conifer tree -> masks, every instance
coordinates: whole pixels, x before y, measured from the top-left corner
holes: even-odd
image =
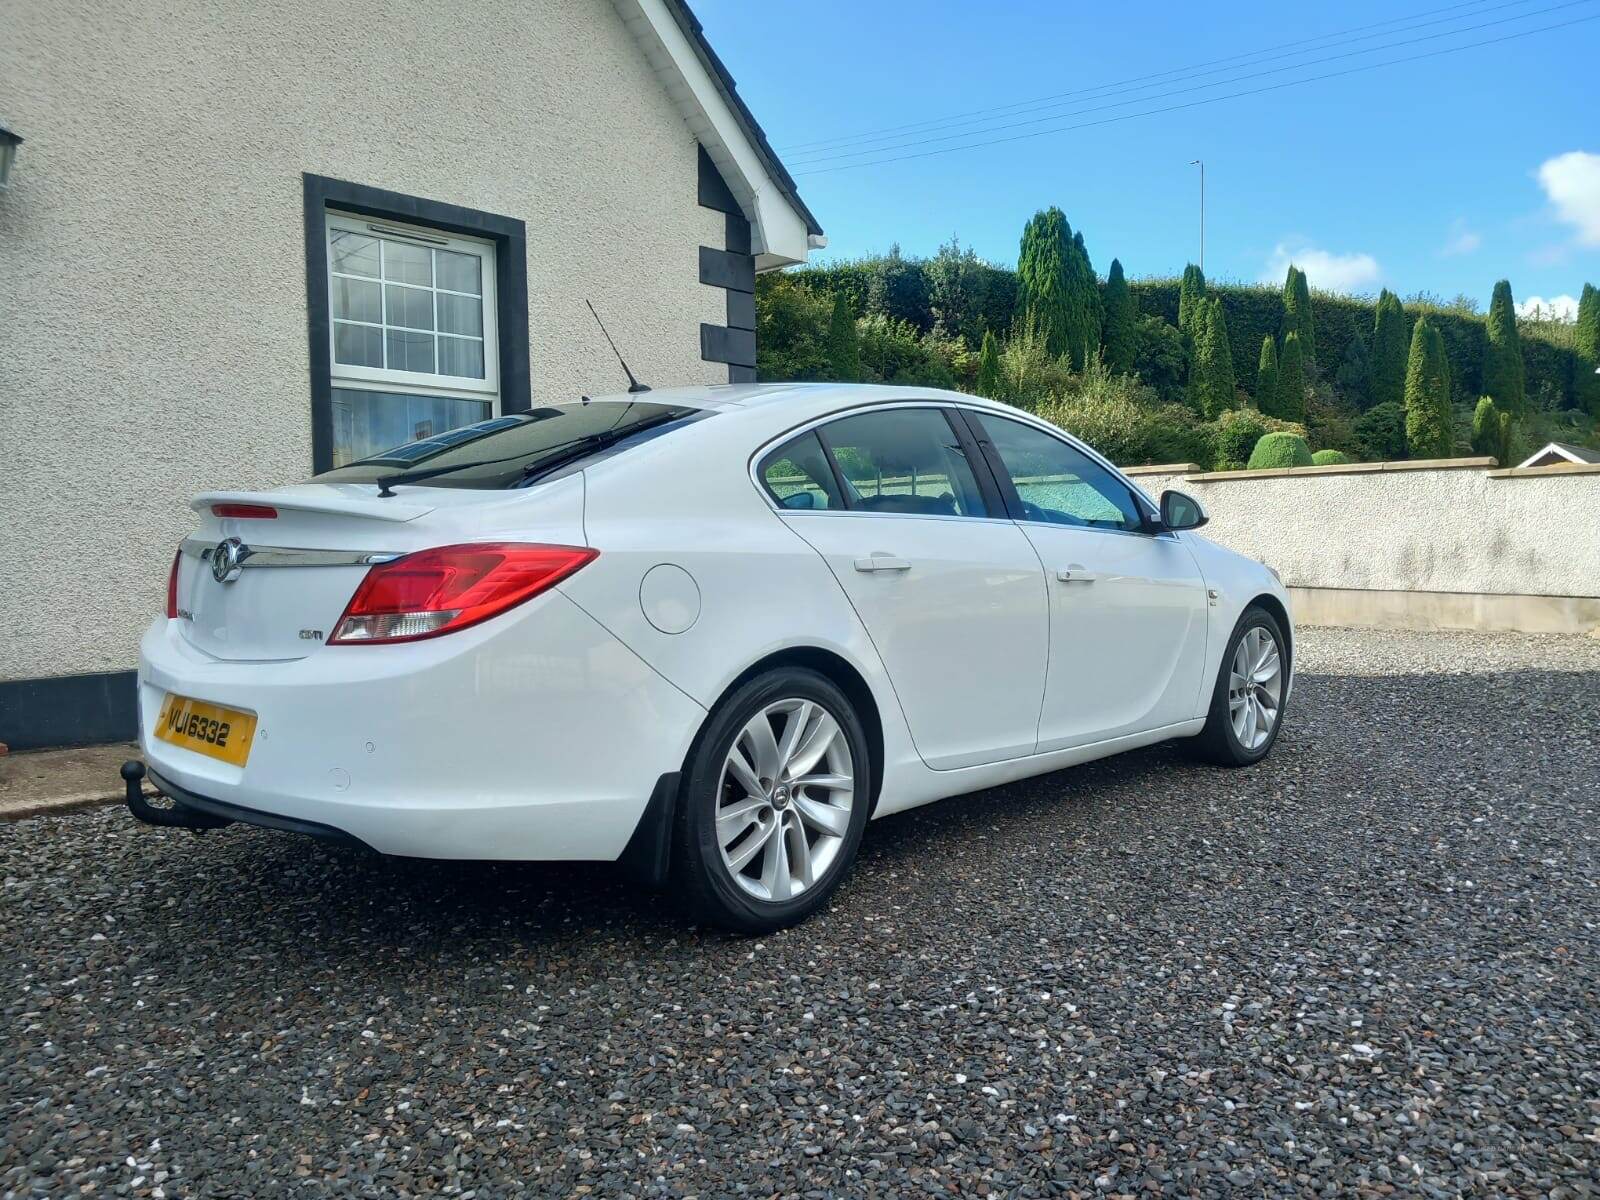
[[[1197,367],[1199,409],[1209,421],[1235,405],[1235,375],[1221,297],[1211,297],[1203,306],[1197,325]]]
[[[1370,357],[1370,383],[1368,407],[1383,403],[1403,404],[1409,340],[1406,334],[1404,311],[1397,297],[1385,288],[1380,294],[1376,309]]]
[[[1490,396],[1481,396],[1474,410],[1471,428],[1471,446],[1475,454],[1495,457],[1501,464],[1502,434],[1501,414]]]
[[[1515,417],[1522,415],[1526,407],[1524,367],[1511,288],[1507,279],[1495,283],[1487,323],[1487,343],[1483,364],[1483,389],[1494,401],[1497,408]]]
[[[1453,440],[1448,363],[1442,336],[1425,313],[1414,328],[1409,352],[1405,388],[1406,444],[1411,458],[1441,458],[1450,456],[1453,450]]]
[[[1575,330],[1575,345],[1578,357],[1576,387],[1577,402],[1596,418],[1600,418],[1600,374],[1595,373],[1600,367],[1600,289],[1586,282],[1580,297]]]
[[[1002,385],[999,344],[992,330],[986,330],[982,341],[975,387],[978,394],[991,399],[1001,399]]]
[[[1298,332],[1303,359],[1307,362],[1315,360],[1314,322],[1308,283],[1304,272],[1291,264],[1288,269],[1283,290],[1283,310],[1279,332],[1286,336],[1289,331]]]
[[[1102,335],[1103,311],[1099,286],[1080,230],[1072,236],[1067,263],[1066,354],[1073,369],[1080,370],[1097,355]]]
[[[855,315],[846,294],[840,290],[834,294],[828,334],[827,349],[831,375],[834,380],[854,382],[860,379],[861,369],[859,346]]]
[[[1341,395],[1358,408],[1364,403],[1370,390],[1371,382],[1370,376],[1371,366],[1364,339],[1358,329],[1351,337],[1335,376],[1335,383]]]
[[[1177,325],[1187,344],[1192,346],[1194,318],[1199,313],[1199,302],[1206,296],[1206,282],[1202,271],[1195,264],[1187,264],[1180,281]]]
[[[1273,338],[1269,335],[1264,337],[1259,358],[1254,397],[1257,409],[1265,415],[1277,415],[1279,400],[1279,368],[1276,344]]]
[[[1069,349],[1069,273],[1073,247],[1072,236],[1064,215],[1058,207],[1036,212],[1023,231],[1017,269],[1017,312],[1020,326],[1035,329],[1043,339],[1050,356],[1059,356]]]
[[[1300,334],[1291,329],[1284,337],[1279,359],[1278,408],[1274,415],[1284,420],[1302,421],[1305,414],[1305,394],[1304,361]]]
[[[1137,311],[1119,260],[1112,259],[1104,294],[1104,309],[1105,313],[1103,343],[1105,364],[1114,372],[1126,373],[1132,370],[1137,346]]]

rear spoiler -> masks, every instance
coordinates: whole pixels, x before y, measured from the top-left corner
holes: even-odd
[[[192,500],[190,506],[196,512],[208,512],[212,505],[222,503],[264,505],[283,511],[317,513],[396,523],[408,522],[431,512],[434,506],[411,504],[395,499],[378,500],[374,495],[348,495],[329,485],[312,484],[272,491],[217,491],[201,493]]]

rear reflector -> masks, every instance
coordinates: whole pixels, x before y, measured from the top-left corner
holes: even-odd
[[[175,553],[169,573],[166,602],[166,615],[169,620],[179,617],[177,598],[179,565],[182,557],[181,549]]]
[[[422,640],[474,625],[535,597],[593,560],[600,553],[594,548],[520,543],[471,543],[424,550],[371,568],[351,599],[327,643],[331,644],[392,643]]]
[[[242,503],[218,503],[211,506],[211,513],[218,518],[255,519],[275,519],[278,515],[276,509],[272,506]]]

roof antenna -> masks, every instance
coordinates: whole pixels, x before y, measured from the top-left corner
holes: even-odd
[[[628,394],[648,392],[652,389],[649,386],[641,383],[636,379],[623,358],[590,301],[586,297],[585,302],[617,358],[629,382]]]

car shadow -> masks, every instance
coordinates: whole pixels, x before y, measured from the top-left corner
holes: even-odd
[[[1404,783],[1430,755],[1442,755],[1485,787],[1518,788],[1559,750],[1564,725],[1548,724],[1549,743],[1530,740],[1525,705],[1534,703],[1579,722],[1594,719],[1593,707],[1574,698],[1600,697],[1600,672],[1521,671],[1486,674],[1356,675],[1302,674],[1288,721],[1272,756],[1256,766],[1231,771],[1191,760],[1180,743],[1165,743],[951,799],[872,822],[851,878],[813,922],[851,927],[904,899],[908,880],[955,911],[983,903],[983,888],[995,885],[960,866],[991,842],[1064,857],[1125,855],[1133,841],[1175,824],[1191,839],[1203,836],[1206,822],[1192,812],[1196,805],[1239,804],[1266,829],[1276,806],[1292,805],[1303,828],[1346,819],[1303,802],[1307,779],[1332,778],[1370,793],[1373,811],[1404,803]],[[131,901],[153,917],[169,918],[174,904],[201,936],[271,946],[284,963],[310,970],[355,953],[397,965],[418,955],[470,960],[522,956],[546,961],[571,949],[615,942],[622,954],[680,954],[693,945],[732,952],[748,943],[692,926],[672,895],[639,886],[614,865],[438,861],[396,858],[238,825],[196,837],[184,831],[137,829],[136,836],[158,839],[165,869],[139,887]],[[185,887],[188,872],[230,874],[224,903],[199,900],[209,889]],[[1070,888],[1073,867],[1051,867]]]

